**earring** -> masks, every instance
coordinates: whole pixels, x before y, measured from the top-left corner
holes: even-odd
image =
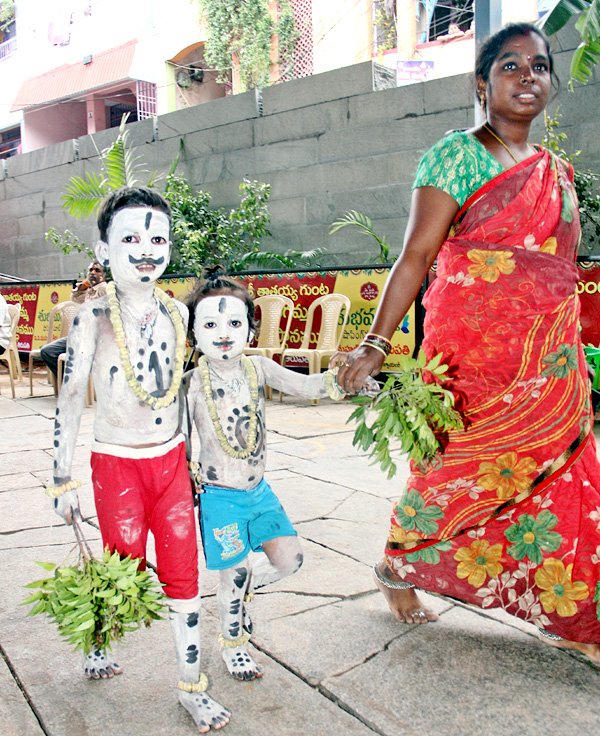
[[[479,100],[482,113],[485,115],[486,109],[486,96],[484,92],[480,92],[479,96]]]

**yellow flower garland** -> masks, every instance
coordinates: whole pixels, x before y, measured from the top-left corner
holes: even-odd
[[[230,456],[237,459],[246,459],[254,452],[258,434],[258,419],[257,415],[258,397],[258,381],[255,368],[251,360],[245,356],[241,356],[241,362],[249,381],[250,387],[249,424],[247,445],[244,450],[237,450],[228,443],[219,419],[212,392],[207,358],[203,355],[198,362],[198,366],[202,380],[204,393],[206,399],[209,415],[212,421],[216,435],[223,450]]]
[[[115,282],[110,282],[107,286],[107,294],[110,311],[110,320],[113,327],[116,343],[119,350],[122,365],[128,385],[139,400],[148,405],[154,410],[162,409],[170,405],[176,398],[182,379],[186,345],[186,336],[182,318],[177,306],[171,298],[162,290],[155,286],[154,294],[160,303],[164,305],[168,312],[176,331],[176,346],[173,376],[169,388],[164,396],[158,397],[152,395],[143,389],[136,377],[131,362],[124,331],[119,302],[116,293]]]

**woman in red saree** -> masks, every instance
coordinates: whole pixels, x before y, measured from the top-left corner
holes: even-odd
[[[398,620],[412,623],[436,620],[437,615],[421,604],[414,586],[487,608],[498,607],[536,625],[547,644],[578,649],[600,662],[600,466],[596,457],[586,364],[578,332],[579,306],[575,257],[581,232],[571,167],[547,151],[535,149],[526,142],[531,122],[544,108],[549,91],[552,62],[546,40],[531,26],[520,24],[506,28],[487,41],[478,58],[478,92],[485,97],[487,123],[447,140],[424,157],[418,176],[402,256],[393,269],[372,327],[375,334],[389,340],[437,256],[437,278],[423,299],[427,311],[423,347],[429,359],[439,353],[451,367],[451,387],[465,420],[465,430],[451,433],[443,450],[429,464],[413,465],[408,483],[393,511],[385,558],[374,568],[378,584]],[[350,393],[366,374],[380,371],[384,355],[367,342],[345,358],[337,380]],[[478,175],[465,175],[465,158],[451,152],[468,150]],[[461,203],[460,179],[476,180],[473,192]]]

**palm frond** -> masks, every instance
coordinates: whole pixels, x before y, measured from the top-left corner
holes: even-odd
[[[111,191],[127,186],[130,187],[135,186],[139,183],[136,174],[141,172],[136,163],[141,158],[134,155],[135,149],[130,147],[128,139],[129,131],[125,128],[129,114],[129,112],[122,117],[117,138],[112,144],[102,151],[101,158],[101,163]]]
[[[575,80],[584,84],[588,82],[592,74],[593,67],[600,61],[600,0],[560,0],[553,9],[539,24],[541,29],[549,35],[557,32],[573,17],[579,16],[575,25],[582,39],[582,43],[578,46],[574,53],[571,64],[571,81]]]
[[[600,60],[600,42],[590,43],[582,43],[577,48],[574,53],[571,64],[571,78],[584,84],[588,82],[593,72],[593,68]]]
[[[368,235],[374,238],[378,245],[380,250],[379,259],[381,263],[387,262],[389,257],[389,246],[385,237],[379,237],[373,228],[373,223],[369,217],[356,211],[352,210],[347,212],[343,218],[333,223],[329,233],[330,235],[336,232],[346,226],[351,225],[359,227],[363,234]]]
[[[558,31],[567,24],[572,17],[579,15],[582,11],[586,11],[590,5],[590,0],[559,0],[551,12],[538,21],[539,28],[548,35],[552,35]]]
[[[106,195],[110,190],[108,182],[104,177],[101,180],[93,171],[86,174],[87,179],[80,177],[71,177],[62,198],[64,201],[63,207],[69,214],[78,219],[84,219],[91,216],[96,210]]]

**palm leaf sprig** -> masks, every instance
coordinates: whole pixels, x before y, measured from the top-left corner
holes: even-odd
[[[94,215],[104,198],[111,192],[124,187],[133,187],[139,184],[138,174],[149,173],[139,163],[141,156],[135,155],[136,149],[129,144],[129,130],[125,128],[129,114],[127,113],[122,118],[117,137],[111,144],[100,152],[97,148],[101,170],[100,176],[93,172],[87,172],[85,177],[71,177],[62,198],[63,202],[63,207],[69,214],[78,219],[84,219]],[[154,186],[163,176],[154,172],[146,186]]]
[[[454,407],[454,395],[438,383],[425,381],[423,372],[428,371],[440,380],[447,380],[448,365],[441,363],[442,356],[441,352],[428,362],[422,350],[417,359],[400,357],[402,372],[390,375],[379,394],[375,397],[357,396],[351,401],[358,406],[348,420],[357,424],[352,444],[368,452],[373,463],[378,463],[389,479],[395,475],[397,468],[392,455],[392,443],[397,443],[399,451],[408,455],[416,463],[432,459],[440,450],[439,435],[464,426],[462,417]]]
[[[79,548],[79,559],[75,565],[59,566],[53,563],[37,562],[43,569],[53,573],[51,577],[29,583],[23,587],[37,590],[23,601],[23,605],[34,604],[28,615],[45,614],[57,624],[59,632],[76,650],[81,649],[86,655],[96,646],[104,651],[110,650],[112,643],[123,638],[125,633],[135,631],[143,625],[149,627],[153,620],[160,619],[165,606],[164,596],[148,572],[139,570],[139,560],[128,556],[122,559],[117,552],[111,553],[106,549],[101,560],[95,559],[84,537],[78,521],[73,522]]]
[[[346,226],[357,226],[363,234],[370,236],[375,239],[379,247],[379,262],[386,263],[390,261],[390,248],[385,236],[380,237],[374,230],[372,220],[367,216],[354,210],[351,210],[346,212],[342,218],[332,223],[329,233],[331,235]]]
[[[539,21],[541,29],[548,35],[552,35],[562,28],[572,17],[578,17],[575,26],[582,39],[574,53],[571,62],[571,84],[573,80],[586,84],[592,76],[593,68],[600,60],[600,0],[559,0],[551,11]]]

